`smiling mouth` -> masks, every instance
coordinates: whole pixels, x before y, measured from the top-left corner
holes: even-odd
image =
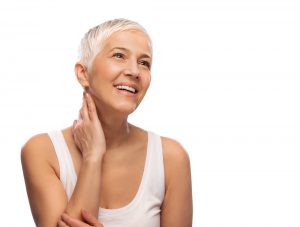
[[[136,94],[138,91],[138,90],[132,87],[125,85],[116,85],[118,86],[114,86],[119,90],[126,91],[132,93],[132,94]]]

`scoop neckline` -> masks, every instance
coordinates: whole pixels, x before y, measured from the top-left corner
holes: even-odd
[[[149,163],[150,155],[151,137],[151,132],[147,131],[147,146],[146,155],[142,177],[137,191],[133,199],[126,205],[119,208],[113,208],[111,209],[103,208],[99,206],[99,219],[100,217],[109,216],[115,216],[120,215],[133,209],[135,206],[139,201],[144,191],[145,185],[147,181],[148,175]],[[76,183],[77,181],[77,174],[75,170],[73,159],[72,159],[70,151],[68,147],[62,131],[60,131],[61,134],[68,150],[68,154],[70,155],[72,162],[72,166],[73,172],[75,173],[76,179]]]
[[[150,152],[149,153],[151,141],[151,134],[148,130],[147,135],[147,145],[146,158],[145,160],[143,174],[137,191],[133,199],[126,205],[122,207],[118,208],[107,209],[105,208],[99,207],[99,217],[109,216],[113,216],[120,215],[133,209],[138,202],[139,202],[142,195],[144,191],[148,176],[148,171]]]

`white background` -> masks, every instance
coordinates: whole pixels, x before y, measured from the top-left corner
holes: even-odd
[[[82,91],[74,76],[73,69],[77,56],[77,50],[80,39],[89,28],[109,19],[123,17],[137,21],[145,27],[152,37],[154,45],[154,59],[152,85],[143,103],[130,118],[131,122],[156,133],[174,138],[181,142],[189,153],[192,166],[194,210],[194,226],[213,227],[219,226],[242,227],[277,227],[300,226],[300,66],[300,0],[219,0],[194,1],[190,0],[166,1],[111,1],[11,0],[0,2],[0,140],[1,144],[0,171],[0,203],[1,227],[34,226],[27,198],[19,157],[21,147],[32,135],[69,126],[77,116],[81,101]]]

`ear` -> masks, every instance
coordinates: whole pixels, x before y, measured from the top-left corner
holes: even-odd
[[[80,83],[83,88],[85,88],[89,87],[88,73],[87,70],[86,66],[79,62],[78,61],[75,65],[75,74],[79,83]]]

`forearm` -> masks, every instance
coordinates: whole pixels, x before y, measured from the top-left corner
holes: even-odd
[[[85,93],[81,110],[80,111],[80,116],[79,120],[74,121],[72,132],[74,140],[81,153],[82,158],[80,170],[76,184],[72,195],[66,207],[65,212],[71,216],[82,220],[81,213],[81,208],[85,209],[96,217],[98,216],[100,196],[101,173],[102,159],[106,149],[106,145],[104,133],[96,111],[96,107],[90,95]]]
[[[96,217],[98,216],[100,196],[101,172],[101,166],[102,160],[99,158],[91,160],[83,160],[81,166],[77,181],[72,195],[68,203],[65,211],[71,216],[76,218],[81,219],[81,215],[80,210],[83,208],[90,212]]]

